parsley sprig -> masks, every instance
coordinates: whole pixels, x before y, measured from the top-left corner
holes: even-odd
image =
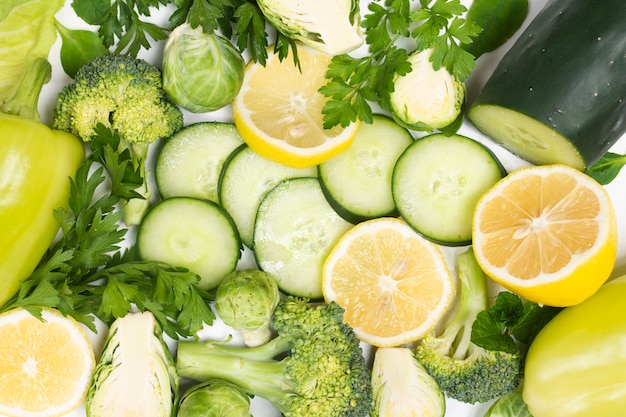
[[[117,209],[121,201],[137,197],[135,190],[142,180],[139,172],[133,166],[129,150],[120,150],[120,137],[100,124],[91,142],[91,153],[80,166],[71,185],[69,210],[58,208],[54,214],[61,226],[61,236],[49,249],[31,276],[22,282],[19,292],[0,309],[4,311],[20,306],[40,318],[41,307],[56,307],[64,314],[74,318],[96,333],[96,317],[108,326],[117,318],[122,317],[133,309],[152,312],[166,334],[173,339],[195,335],[205,324],[210,325],[216,317],[209,305],[213,295],[197,287],[200,277],[186,269],[159,262],[140,260],[135,247],[124,250],[123,245],[128,230],[121,225],[122,212]]]
[[[124,52],[135,57],[141,49],[151,49],[151,40],[158,41],[165,40],[168,35],[168,30],[150,21],[151,12],[168,4],[173,0],[72,0],[72,6],[78,17],[87,23],[98,27],[98,34],[107,49],[113,47],[116,53]]]
[[[375,103],[385,110],[390,110],[389,98],[394,89],[394,77],[405,75],[412,70],[408,58],[409,52],[404,46],[408,44],[413,49],[421,50],[429,48],[434,49],[431,58],[434,69],[445,68],[459,80],[464,81],[471,73],[475,65],[475,58],[462,48],[462,44],[469,43],[482,29],[461,17],[467,10],[459,0],[420,0],[420,6],[416,11],[411,10],[411,0],[386,0],[371,2],[361,24],[364,30],[368,53],[362,57],[354,57],[346,54],[333,57],[325,77],[330,81],[319,91],[329,98],[323,110],[324,118],[324,127],[328,129],[337,125],[346,126],[357,119],[371,124],[373,111],[370,103]]]
[[[272,30],[255,1],[245,0],[73,0],[72,6],[78,17],[87,23],[98,27],[98,35],[105,48],[110,49],[117,53],[125,53],[136,57],[141,50],[149,50],[155,42],[166,40],[172,30],[181,24],[187,22],[194,28],[199,27],[206,33],[218,33],[234,42],[242,53],[247,51],[255,62],[265,64],[268,54],[267,49],[271,41],[274,41],[274,48],[281,58],[287,56],[290,50],[294,52],[294,59],[297,63],[296,43],[278,31]],[[160,26],[149,19],[152,12],[167,6],[174,6],[166,26]]]

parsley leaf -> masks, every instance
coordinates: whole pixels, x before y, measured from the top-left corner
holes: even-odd
[[[157,9],[168,4],[172,0],[73,0],[72,6],[78,16],[87,23],[98,26],[98,33],[107,49],[115,46],[114,52],[119,53],[124,52],[135,57],[141,49],[147,49],[151,47],[150,40],[158,41],[165,40],[169,34],[167,30],[151,22],[145,18],[150,17],[152,9]]]
[[[606,185],[612,182],[618,175],[625,164],[626,166],[626,156],[611,152],[606,152],[598,161],[587,170],[587,174],[603,185]]]
[[[528,347],[536,335],[562,308],[547,306],[541,306],[535,303],[524,301],[518,296],[505,290],[497,294],[494,305],[478,314],[471,330],[471,341],[478,346],[488,350],[512,353],[520,352],[520,344],[524,347]]]
[[[188,270],[161,262],[140,260],[135,246],[123,251],[122,247],[128,230],[121,226],[122,213],[118,208],[122,201],[132,197],[141,175],[132,166],[132,156],[123,147],[119,148],[120,136],[100,124],[90,142],[91,152],[78,169],[70,187],[69,209],[59,208],[53,213],[61,226],[61,236],[46,253],[31,276],[22,282],[19,292],[0,308],[1,312],[20,306],[37,317],[41,317],[41,308],[46,306],[59,309],[63,314],[71,316],[96,333],[95,318],[108,325],[134,309],[152,312],[166,334],[172,338],[194,336],[204,324],[210,325],[215,318],[209,304],[213,296],[198,287],[200,276]]]

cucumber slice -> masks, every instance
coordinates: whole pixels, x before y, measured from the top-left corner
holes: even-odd
[[[397,212],[391,192],[391,179],[393,168],[398,157],[414,140],[410,132],[387,116],[375,114],[371,124],[361,124],[352,144],[347,150],[319,165],[318,174],[323,191],[330,204],[344,219],[354,224],[368,219],[390,215],[395,216]]]
[[[242,246],[234,222],[223,208],[211,201],[188,197],[173,197],[158,202],[149,209],[138,228],[136,244],[141,258],[146,260],[161,261],[189,269],[202,277],[199,285],[202,289],[209,290],[216,288],[225,276],[235,270],[242,253]]]
[[[201,198],[218,202],[218,182],[223,164],[227,158],[236,147],[240,146],[243,142],[234,124],[219,122],[200,122],[185,127],[169,138],[160,149],[156,158],[155,179],[160,195],[165,199],[176,196],[183,196]]]
[[[223,165],[218,187],[220,204],[228,211],[235,223],[242,241],[246,246],[251,247],[256,213],[260,202],[267,192],[283,180],[296,177],[309,177],[317,175],[316,168],[312,167],[300,169],[277,163],[261,156],[255,152],[244,143],[233,151]]]
[[[284,180],[267,193],[260,203],[255,222],[253,240],[253,251],[259,268],[274,275],[281,290],[287,294],[319,300],[323,297],[321,280],[323,263],[331,249],[341,236],[351,228],[352,224],[340,217],[329,204],[324,196],[317,177],[301,177]]]
[[[436,243],[448,246],[466,245],[471,243],[472,218],[475,205],[480,196],[505,175],[505,170],[499,160],[487,147],[472,139],[459,135],[432,134],[417,140],[399,157],[393,172],[392,193],[401,216],[418,232],[426,238]]]

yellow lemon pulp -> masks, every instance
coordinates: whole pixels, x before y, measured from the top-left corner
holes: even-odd
[[[251,148],[260,155],[279,163],[296,168],[303,168],[316,165],[345,150],[353,140],[358,126],[357,121],[346,127],[336,126],[330,129],[324,129],[322,110],[328,98],[317,91],[327,82],[325,74],[332,57],[299,44],[298,49],[299,67],[295,65],[291,54],[280,60],[277,54],[270,52],[265,66],[254,62],[248,64],[241,89],[233,104],[234,121],[242,137]]]
[[[336,302],[345,309],[345,321],[353,327],[357,335],[362,341],[378,347],[391,347],[418,340],[434,328],[449,306],[454,292],[453,280],[447,264],[439,248],[416,233],[410,226],[400,219],[384,217],[359,223],[343,236],[329,254],[323,268],[323,292],[326,300]]]
[[[95,364],[93,348],[84,331],[75,320],[65,317],[55,310],[44,308],[41,321],[22,309],[15,309],[0,315],[0,349],[2,356],[0,363],[0,413],[4,416],[15,416],[44,417],[65,415],[78,407],[84,399]]]
[[[579,303],[594,293],[609,277],[615,264],[617,245],[617,226],[615,212],[609,197],[603,187],[584,173],[565,165],[546,165],[523,168],[511,173],[483,195],[476,206],[473,221],[473,244],[478,262],[489,276],[504,287],[531,301],[546,305],[565,306]]]

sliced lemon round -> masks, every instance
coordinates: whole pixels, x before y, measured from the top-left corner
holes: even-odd
[[[525,167],[512,172],[485,193],[479,200],[475,208],[473,219],[473,245],[477,260],[487,275],[504,287],[531,301],[544,305],[565,306],[579,303],[594,293],[609,277],[615,264],[617,245],[617,228],[616,215],[608,194],[602,186],[584,173],[566,165],[546,165]]]
[[[281,60],[271,49],[265,65],[252,61],[246,67],[243,84],[233,104],[234,121],[242,137],[255,152],[271,160],[296,168],[303,168],[317,165],[346,149],[353,142],[359,123],[355,122],[346,127],[336,126],[330,129],[324,129],[322,110],[328,98],[318,91],[328,80],[324,77],[332,57],[303,45],[298,45],[299,66],[295,65],[291,53]]]
[[[421,236],[402,220],[390,217],[382,217],[360,223],[348,231],[332,249],[323,266],[323,291],[325,300],[334,301],[345,309],[344,320],[354,328],[356,334],[363,342],[380,347],[391,347],[418,340],[432,330],[449,307],[454,291],[453,279],[447,263],[439,247]]]
[[[25,310],[17,308],[0,315],[0,350],[3,356],[0,365],[0,414],[4,416],[17,417],[48,417],[66,415],[78,407],[84,400],[95,365],[95,360],[93,348],[84,330],[74,319],[62,315],[59,311],[46,308],[42,310],[42,321]]]

